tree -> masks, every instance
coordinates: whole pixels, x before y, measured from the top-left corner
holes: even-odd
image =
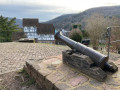
[[[91,17],[86,19],[86,27],[85,27],[89,35],[92,42],[93,46],[94,49],[98,49],[99,41],[101,37],[101,36],[105,31],[107,27],[109,22],[107,21],[110,20],[106,17],[103,16],[105,15],[99,15],[101,14],[94,13]]]
[[[69,37],[73,40],[79,42],[81,42],[82,38],[82,32],[78,29],[74,29],[70,32]]]
[[[5,40],[6,41],[11,41],[11,37],[12,33],[13,32],[17,31],[15,30],[19,28],[17,27],[19,26],[15,25],[16,21],[15,22],[16,18],[13,18],[9,20],[7,17],[0,16],[0,38]]]
[[[120,42],[116,42],[113,41],[119,40],[120,40],[120,27],[118,27],[120,24],[120,19],[115,17],[112,17],[111,22],[111,26],[115,26],[111,28],[111,41],[112,41],[115,43],[111,43],[111,46],[116,49],[116,52],[120,51]],[[117,27],[116,28],[116,26],[117,26]]]

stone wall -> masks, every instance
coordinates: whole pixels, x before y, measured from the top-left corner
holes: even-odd
[[[72,67],[68,66],[62,62],[62,57],[61,55],[59,56],[51,57],[39,60],[39,61],[30,60],[26,62],[25,70],[27,71],[29,75],[33,77],[39,85],[39,86],[43,88],[43,90],[120,90],[120,80],[119,76],[120,72],[113,74],[108,73],[108,77],[107,78],[104,82],[100,82],[94,79],[93,79],[77,70]]]

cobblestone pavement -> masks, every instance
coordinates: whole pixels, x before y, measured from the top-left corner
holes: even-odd
[[[32,59],[38,60],[45,57],[51,56],[55,56],[61,54],[62,51],[68,49],[68,47],[66,46],[61,46],[48,44],[32,43],[22,43],[12,42],[10,43],[0,43],[0,74],[6,73],[12,71],[14,71],[18,69],[22,68],[25,63],[26,60],[34,60]]]

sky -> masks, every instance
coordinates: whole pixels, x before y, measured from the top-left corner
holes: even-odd
[[[0,15],[7,17],[15,17],[20,19],[25,18],[38,18],[40,22],[42,22],[50,20],[64,14],[78,13],[90,8],[104,6],[111,6],[120,5],[120,0],[0,0]]]

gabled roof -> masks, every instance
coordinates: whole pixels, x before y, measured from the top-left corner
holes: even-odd
[[[53,25],[54,24],[47,24],[39,23],[38,27],[37,28],[37,34],[55,34],[55,29]]]
[[[28,18],[24,18],[23,21],[23,26],[37,26],[38,24],[38,19],[32,18],[33,19]]]
[[[39,24],[38,19],[36,19],[24,18],[23,21],[23,27],[26,26],[36,26],[37,28],[37,34],[55,34],[55,29],[53,25],[54,24],[50,24],[40,23]]]

